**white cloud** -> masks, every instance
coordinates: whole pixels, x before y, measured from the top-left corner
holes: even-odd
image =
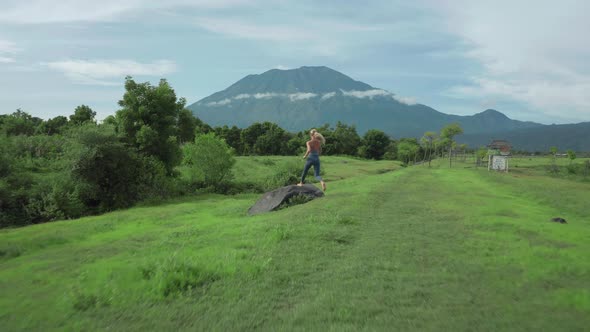
[[[278,42],[300,42],[314,38],[313,34],[302,27],[282,25],[260,25],[243,22],[233,19],[226,19],[202,17],[197,19],[196,24],[202,28],[212,32],[239,38]]]
[[[275,23],[255,23],[238,18],[198,17],[195,21],[196,25],[206,30],[232,38],[278,43],[280,49],[304,51],[308,54],[324,56],[347,56],[342,51],[344,47],[358,44],[351,40],[356,34],[371,38],[375,31],[380,31],[384,28],[379,26],[348,23],[326,19],[318,20],[304,19],[293,22]],[[278,69],[288,69],[284,67]]]
[[[228,104],[231,103],[231,100],[227,98],[220,101],[214,102],[210,102],[205,105],[209,106],[223,106]]]
[[[586,17],[590,9],[590,2],[586,1],[564,0],[558,3],[532,1],[515,1],[502,0],[486,3],[466,1],[447,2],[443,5],[435,4],[447,19],[449,31],[462,39],[472,47],[465,55],[469,59],[475,60],[483,66],[482,72],[471,79],[470,84],[463,84],[451,88],[446,94],[461,99],[499,100],[521,102],[547,115],[590,120],[590,67],[587,60],[590,56],[590,43],[586,42],[586,32],[590,30],[590,20]]]
[[[321,96],[321,100],[326,100],[337,95],[337,92],[331,92],[322,94],[310,93],[312,92],[286,93],[272,93],[241,94],[218,101],[214,102],[210,102],[205,105],[210,106],[223,106],[229,104],[234,100],[242,100],[251,98],[256,99],[287,98],[293,102],[319,97]],[[405,104],[412,105],[416,103],[414,98],[406,97],[396,97],[391,93],[387,91],[379,89],[372,89],[374,90],[358,91],[357,90],[345,91],[341,90],[340,93],[345,96],[357,98],[367,98],[371,99],[377,96],[390,97],[393,99]]]
[[[27,1],[15,0],[4,0],[0,14],[0,23],[25,24],[36,24],[78,22],[97,22],[114,21],[124,19],[129,19],[130,15],[146,11],[161,10],[190,7],[200,9],[215,9],[235,6],[250,3],[246,0],[170,0],[166,1],[152,0],[103,0],[99,1],[89,0],[64,0],[60,1],[48,0],[31,0]]]
[[[417,104],[416,99],[412,97],[399,97],[391,95],[393,96],[391,97],[401,103],[408,105],[413,105]]]
[[[330,93],[326,93],[322,95],[321,99],[324,100],[334,97],[336,94],[336,92],[328,92]]]
[[[177,67],[174,62],[167,60],[160,60],[149,63],[141,63],[131,60],[95,60],[91,61],[83,60],[67,60],[53,62],[41,63],[41,65],[63,73],[68,77],[78,83],[84,84],[113,85],[117,85],[117,83],[102,80],[116,78],[120,80],[124,77],[128,75],[162,76],[176,71]]]
[[[6,57],[0,56],[0,63],[13,63],[17,61],[15,59],[10,57]]]
[[[347,91],[341,90],[341,91],[344,96],[358,98],[360,99],[365,98],[373,99],[375,97],[388,97],[401,103],[408,105],[412,105],[416,104],[415,98],[411,97],[397,97],[392,93],[388,91],[380,89],[374,89],[370,90],[362,90],[364,91],[354,90]],[[326,94],[321,98],[329,98],[334,95]]]
[[[344,96],[360,98],[369,98],[371,99],[377,96],[392,96],[393,94],[387,91],[379,89],[373,89],[371,90],[366,90],[362,91],[356,90],[352,90],[348,91],[342,90],[341,91]]]
[[[281,94],[275,93],[257,93],[253,95],[250,96],[256,99],[269,99],[274,97],[281,96]]]
[[[305,100],[308,99],[315,97],[319,96],[318,95],[314,93],[296,93],[292,94],[289,94],[288,96],[291,101]]]
[[[277,65],[279,66],[275,66],[275,69],[284,70],[288,70],[293,69],[282,65]]]
[[[4,64],[17,62],[14,56],[15,54],[21,51],[16,45],[15,43],[5,40],[0,40],[0,63],[4,63]]]
[[[7,40],[0,40],[0,53],[8,53],[13,54],[19,52],[20,50],[16,45],[15,43]]]

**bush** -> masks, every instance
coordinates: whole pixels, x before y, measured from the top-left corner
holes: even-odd
[[[229,147],[224,140],[216,137],[214,133],[205,134],[197,136],[194,143],[190,143],[183,146],[183,164],[188,166],[190,181],[193,183],[201,183],[204,187],[212,186],[214,187],[222,182],[231,180],[232,175],[231,169],[236,162]]]
[[[71,148],[72,172],[73,177],[80,185],[79,196],[82,202],[94,213],[93,209],[99,212],[128,207],[142,198],[149,197],[152,193],[151,189],[161,182],[163,172],[159,162],[154,161],[156,157],[147,157],[139,154],[133,149],[120,142],[119,138],[111,126],[86,126],[83,131],[77,132]]]
[[[175,297],[196,290],[206,287],[210,284],[222,278],[222,275],[211,270],[202,267],[186,260],[180,260],[174,257],[172,257],[156,265],[149,265],[142,268],[141,271],[143,278],[152,282],[157,296],[164,297]]]
[[[271,190],[280,187],[292,184],[298,183],[304,165],[295,159],[289,159],[291,160],[286,160],[279,163],[274,167],[274,172],[267,179],[263,186],[265,191]]]

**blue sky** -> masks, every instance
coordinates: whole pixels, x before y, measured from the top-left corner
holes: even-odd
[[[189,104],[227,87],[248,74],[260,73],[273,68],[296,68],[302,66],[325,65],[373,86],[450,114],[473,114],[492,107],[515,119],[548,123],[590,122],[590,46],[588,42],[590,1],[469,1],[465,0],[373,1],[336,1],[178,0],[104,0],[98,1],[0,0],[0,114],[10,113],[19,108],[42,118],[71,114],[77,105],[87,104],[97,111],[99,120],[114,113],[123,92],[124,76],[131,75],[138,81],[157,83],[160,78],[167,78],[180,97],[185,97]]]

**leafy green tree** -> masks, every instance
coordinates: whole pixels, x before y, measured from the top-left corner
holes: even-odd
[[[388,146],[387,147],[385,152],[383,156],[383,159],[390,160],[397,160],[398,158],[398,142],[391,140]]]
[[[10,144],[8,137],[4,136],[5,135],[0,135],[0,178],[7,177],[10,173],[13,165],[10,150],[12,150]]]
[[[575,152],[572,150],[567,150],[567,153],[566,151],[569,160],[571,161],[569,163],[571,167],[572,163],[576,158],[577,157]]]
[[[264,130],[264,134],[257,138],[253,148],[255,154],[260,155],[281,155],[286,150],[287,134],[284,129],[273,123],[268,122],[264,122],[263,125]]]
[[[420,146],[416,139],[401,139],[398,143],[398,157],[404,164],[408,164],[411,160],[412,161],[416,162],[417,157],[420,150]]]
[[[117,118],[120,130],[125,137],[127,142],[138,148],[144,154],[155,157],[163,163],[168,173],[172,173],[173,168],[181,161],[181,153],[177,138],[178,130],[177,126],[180,113],[184,108],[186,102],[183,98],[177,99],[175,92],[163,78],[157,86],[152,86],[149,82],[141,83],[136,83],[131,77],[127,77],[125,83],[125,94],[118,104],[122,107],[117,113]]]
[[[466,154],[468,145],[464,143],[459,145],[459,148],[462,154],[462,160],[465,161],[466,159]]]
[[[463,130],[458,123],[454,123],[446,126],[442,129],[440,135],[441,139],[443,139],[445,143],[448,148],[449,154],[449,166],[452,167],[452,154],[453,148],[455,144],[454,137],[463,133]]]
[[[307,139],[306,135],[305,137],[302,132],[301,132],[292,136],[287,142],[286,147],[287,155],[302,155],[304,154],[306,149],[306,145],[305,144],[307,140]]]
[[[361,143],[361,139],[356,130],[356,127],[353,125],[349,126],[338,121],[337,125],[333,132],[331,139],[334,143],[335,147],[334,150],[334,154],[347,155],[355,155]]]
[[[62,134],[67,127],[68,123],[68,118],[64,116],[57,116],[46,121],[41,124],[38,128],[39,133],[47,135],[51,135]]]
[[[215,127],[213,130],[218,137],[223,139],[231,148],[233,148],[237,155],[241,155],[243,152],[243,148],[241,138],[241,129],[235,126],[229,127],[226,124],[222,127]]]
[[[103,124],[110,125],[112,126],[118,131],[119,124],[117,119],[116,116],[110,115],[103,120]]]
[[[289,136],[287,132],[276,124],[269,122],[262,123],[255,123],[241,131],[241,141],[244,153],[244,154],[267,155],[279,155],[284,154],[287,149],[286,144],[289,139]]]
[[[72,174],[79,182],[87,184],[86,189],[81,195],[83,200],[88,207],[105,211],[130,206],[140,198],[139,192],[142,176],[142,167],[140,158],[133,150],[128,148],[120,141],[113,127],[105,125],[95,126],[88,123],[72,134],[76,139],[75,145],[70,148],[73,161]]]
[[[224,181],[230,180],[232,175],[231,169],[235,163],[235,159],[232,155],[231,150],[224,140],[216,137],[214,133],[209,133],[196,136],[194,143],[185,144],[183,147],[183,164],[189,167],[191,179],[192,182],[200,182],[207,186],[215,186]]]
[[[95,123],[95,120],[96,112],[92,110],[89,106],[85,105],[80,105],[75,108],[74,114],[70,116],[70,122],[75,125],[79,125],[88,122]]]
[[[198,118],[194,118],[196,119],[196,124],[195,135],[204,134],[206,134],[214,131],[212,127]]]
[[[241,140],[244,151],[244,155],[245,154],[249,155],[254,153],[254,146],[256,143],[257,139],[265,133],[265,129],[262,123],[257,122],[242,130],[241,135]]]
[[[424,155],[425,157],[428,161],[428,166],[430,167],[431,166],[432,154],[435,148],[435,144],[437,136],[435,132],[429,131],[424,133],[424,134],[420,140],[426,152]]]
[[[362,143],[363,149],[361,150],[364,154],[365,158],[378,160],[382,158],[387,148],[390,143],[390,139],[383,131],[372,129],[367,131],[363,137]]]
[[[25,135],[28,136],[34,135],[38,127],[42,124],[43,120],[39,118],[32,116],[26,112],[22,111],[21,109],[17,109],[18,110],[13,113],[3,118],[2,128],[6,135],[11,136]]]
[[[178,136],[180,143],[193,142],[195,137],[195,131],[197,127],[197,118],[195,118],[191,111],[187,109],[183,109],[179,112],[178,119]]]
[[[476,158],[477,158],[476,162],[476,166],[482,165],[481,164],[482,162],[485,157],[487,157],[488,153],[488,151],[485,147],[481,147],[477,150],[476,154]]]
[[[412,145],[410,142],[406,141],[402,141],[397,144],[397,155],[399,160],[405,165],[409,163],[409,162],[412,158]]]

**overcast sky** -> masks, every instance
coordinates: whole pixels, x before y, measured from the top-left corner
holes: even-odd
[[[590,122],[590,1],[503,1],[434,0],[428,1],[331,1],[251,0],[91,0],[0,0],[0,114],[11,113],[19,108],[42,118],[71,114],[77,105],[85,104],[97,110],[99,120],[115,112],[123,91],[124,76],[131,75],[138,81],[149,81],[156,84],[160,78],[167,78],[179,97],[186,97],[189,104],[227,87],[246,75],[260,73],[273,68],[296,68],[302,66],[324,65],[371,85],[450,114],[474,114],[489,108],[496,109],[515,119],[548,123]]]

